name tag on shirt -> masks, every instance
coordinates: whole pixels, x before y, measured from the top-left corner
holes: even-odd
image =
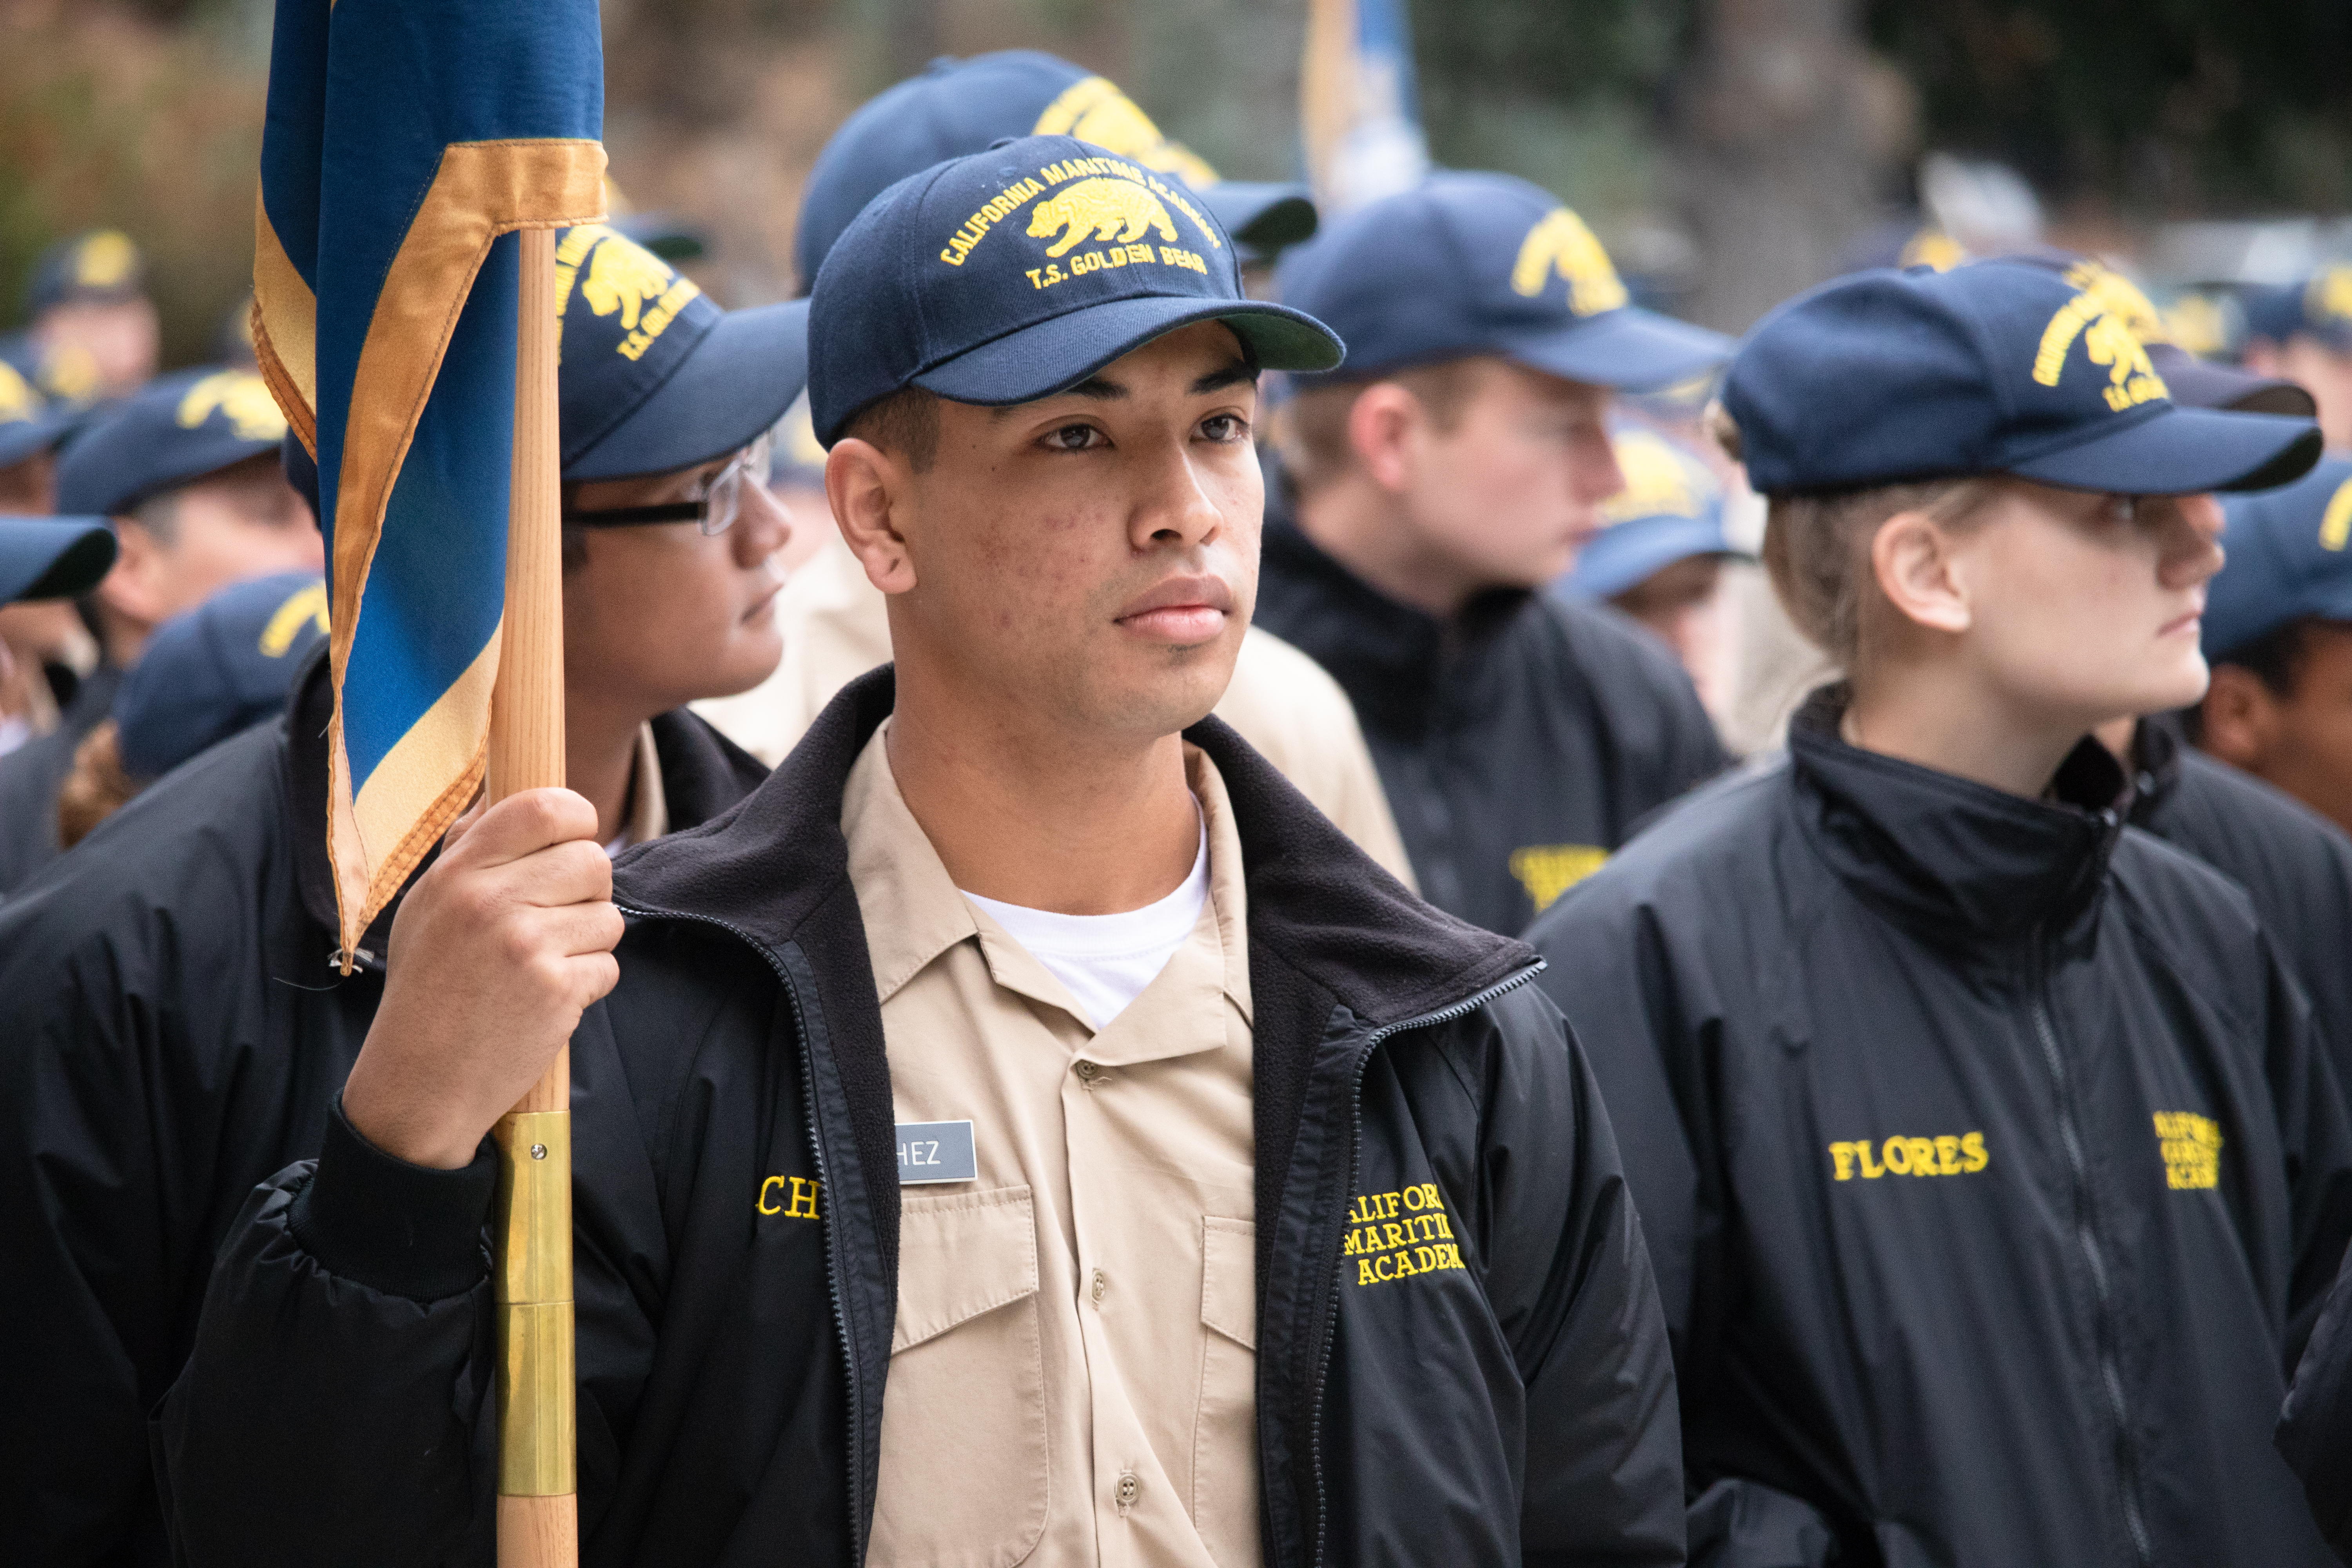
[[[902,1185],[967,1182],[976,1179],[977,1172],[972,1121],[963,1121],[896,1124],[898,1172]]]

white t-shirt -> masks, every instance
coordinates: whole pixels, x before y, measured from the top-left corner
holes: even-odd
[[[1209,894],[1207,837],[1203,823],[1197,856],[1188,879],[1168,896],[1139,910],[1103,916],[1079,916],[1040,910],[991,900],[967,891],[963,894],[1064,984],[1081,1007],[1089,1025],[1098,1031],[1136,999],[1149,985],[1193,931]]]

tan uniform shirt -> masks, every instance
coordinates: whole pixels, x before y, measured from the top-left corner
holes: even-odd
[[[1336,680],[1309,657],[1262,629],[1251,627],[1243,642],[1233,679],[1216,711],[1357,845],[1409,887],[1415,887],[1410,863],[1351,705]],[[785,647],[782,661],[768,681],[740,696],[698,701],[693,708],[731,739],[771,766],[778,764],[828,701],[849,681],[891,658],[885,596],[874,588],[839,535],[832,531],[824,547],[794,572],[776,601]]]
[[[883,1415],[871,1565],[1105,1564],[1233,1568],[1259,1563],[1254,1380],[1255,1262],[1252,1042],[1241,851],[1222,780],[1205,756],[1188,747],[1187,764],[1208,837],[1210,894],[1192,932],[1146,991],[1097,1033],[1059,981],[959,893],[894,784],[884,728],[861,754],[846,783],[842,826],[870,948],[899,1122],[972,1121],[977,1180],[903,1188],[898,1311]]]

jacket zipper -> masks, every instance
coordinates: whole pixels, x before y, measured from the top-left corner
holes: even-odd
[[[848,1449],[845,1473],[853,1564],[862,1563],[866,1556],[865,1517],[862,1502],[861,1401],[856,1362],[847,1321],[839,1253],[840,1239],[836,1227],[826,1225],[828,1288],[845,1368],[848,1403]],[[625,915],[700,921],[728,931],[759,953],[777,976],[793,1010],[803,1073],[804,1111],[811,1151],[821,1189],[828,1184],[827,1164],[815,1101],[814,1075],[806,1019],[799,994],[783,965],[765,944],[734,924],[709,915],[647,909],[615,903]]]
[[[1372,1031],[1361,1046],[1350,1070],[1348,1185],[1353,1186],[1360,1147],[1360,1085],[1373,1051],[1388,1038],[1405,1030],[1436,1026],[1461,1018],[1533,979],[1547,965],[1540,961],[1454,1005]],[[1325,1286],[1318,1299],[1319,1320],[1315,1382],[1310,1407],[1309,1455],[1316,1505],[1315,1537],[1309,1567],[1323,1562],[1326,1535],[1326,1499],[1320,1435],[1331,1345],[1336,1328],[1336,1305],[1339,1287],[1336,1268],[1326,1271]]]
[[[2032,950],[2032,992],[2030,1009],[2038,1039],[2053,1079],[2058,1128],[2074,1179],[2076,1238],[2093,1285],[2097,1314],[2095,1325],[2100,1377],[2116,1429],[2116,1459],[2122,1511],[2139,1564],[2152,1568],[2154,1555],[2141,1501],[2137,1456],[2129,1434],[2127,1406],[2117,1359],[2113,1289],[2097,1230],[2091,1182],[2071,1090],[2048,1000],[2048,965],[2042,943],[2037,938]]]

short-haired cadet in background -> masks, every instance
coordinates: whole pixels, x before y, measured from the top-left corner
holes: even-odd
[[[145,264],[134,242],[118,229],[98,229],[53,243],[37,259],[24,296],[26,327],[0,339],[0,363],[9,363],[50,398],[75,405],[129,395],[156,373],[161,344],[159,315],[146,292]]]
[[[111,516],[121,542],[117,563],[87,599],[102,660],[80,683],[54,731],[0,759],[0,896],[21,885],[58,853],[55,798],[80,741],[108,712],[122,672],[136,661],[147,637],[163,620],[199,604],[228,583],[277,572],[320,569],[324,548],[311,515],[285,478],[277,457],[287,425],[260,378],[248,371],[185,371],[152,383],[121,404],[100,414],[67,445],[58,464],[56,502],[64,513]]]
[[[1580,546],[1571,570],[1555,584],[1555,592],[1577,603],[1606,603],[1649,630],[1672,648],[1711,712],[1722,697],[1724,647],[1718,590],[1725,561],[1746,558],[1727,539],[1724,528],[1722,484],[1707,468],[1664,433],[1628,423],[1615,429],[1611,441],[1626,487],[1601,504],[1600,531]]]
[[[2193,701],[2206,684],[2197,630],[2221,520],[2210,491],[2275,485],[2305,471],[2321,445],[2309,420],[2175,406],[2126,324],[2096,296],[2049,269],[1987,262],[1937,273],[1860,273],[1784,304],[1749,334],[1722,390],[1732,438],[1769,510],[1763,557],[1790,617],[1847,671],[1799,710],[1786,764],[1716,786],[1669,815],[1531,929],[1617,1123],[1677,1347],[1695,1560],[1753,1561],[1767,1541],[1802,1545],[1781,1562],[2321,1564],[2328,1560],[2269,1440],[2284,1380],[2352,1226],[2352,1127],[2302,995],[2240,888],[2123,822],[2127,777],[2091,729]]]
[[[257,1192],[223,1253],[188,1373],[165,1403],[161,1443],[191,1555],[261,1563],[486,1553],[491,1481],[479,1441],[488,1290],[481,1237],[496,1179],[482,1135],[570,1035],[574,1091],[582,1514],[590,1560],[1071,1563],[1680,1562],[1683,1506],[1669,1360],[1642,1244],[1597,1093],[1521,945],[1433,912],[1380,870],[1210,711],[1230,674],[1252,602],[1262,490],[1251,432],[1260,366],[1328,367],[1341,347],[1318,323],[1243,295],[1230,237],[1179,184],[1072,138],[1034,136],[953,162],[892,187],[848,229],[818,278],[811,320],[812,404],[837,522],[888,595],[896,663],[847,687],[765,784],[726,820],[624,858],[615,917],[578,806],[558,791],[513,797],[476,819],[415,888],[394,934],[394,980],[321,1154]]]
[[[2292,285],[2254,288],[2243,296],[2247,335],[2241,353],[2241,363],[2252,374],[2288,380],[2307,389],[2317,403],[2317,417],[2330,451],[2352,451],[2352,263],[2337,263]]]
[[[21,1329],[0,1340],[0,1512],[13,1547],[29,1562],[170,1562],[150,1463],[147,1418],[187,1357],[215,1253],[255,1184],[320,1148],[330,1110],[385,994],[389,910],[360,942],[352,975],[337,973],[338,919],[326,842],[331,689],[324,648],[297,674],[284,720],[220,742],[140,794],[0,908],[0,1320]],[[719,816],[766,773],[681,705],[757,683],[777,659],[770,563],[787,529],[759,485],[736,479],[803,383],[804,306],[724,313],[698,293],[648,334],[646,306],[677,286],[666,264],[600,226],[560,234],[558,258],[571,268],[559,389],[564,487],[565,738],[575,801],[596,844],[637,842]],[[343,1537],[309,1560],[424,1559],[402,1521],[368,1543]],[[142,693],[126,681],[125,760],[137,766],[152,725]]]
[[[871,200],[897,180],[1015,135],[1066,132],[1181,182],[1235,239],[1265,255],[1313,232],[1316,214],[1303,186],[1223,181],[1191,150],[1166,140],[1145,113],[1111,81],[1049,54],[1022,49],[941,61],[866,102],[844,123],[821,153],[805,186],[795,240],[803,285],[810,288],[835,240]],[[1408,882],[1412,873],[1347,694],[1310,659],[1263,629],[1245,634],[1234,676],[1216,711],[1375,859]],[[764,760],[777,763],[844,684],[890,658],[886,600],[834,529],[828,528],[778,603],[787,649],[775,678],[744,697],[703,706],[705,715]]]
[[[1619,845],[1637,820],[1728,761],[1690,682],[1671,655],[1609,613],[1544,595],[1601,522],[1600,505],[1624,484],[1608,439],[1612,389],[1661,387],[1709,369],[1729,353],[1729,340],[1635,307],[1583,221],[1538,187],[1499,174],[1446,174],[1348,215],[1282,262],[1281,297],[1328,322],[1349,343],[1349,362],[1333,377],[1305,378],[1282,413],[1295,509],[1277,502],[1267,526],[1260,619],[1336,676],[1355,704],[1423,893],[1441,908],[1492,930],[1512,934]]]

